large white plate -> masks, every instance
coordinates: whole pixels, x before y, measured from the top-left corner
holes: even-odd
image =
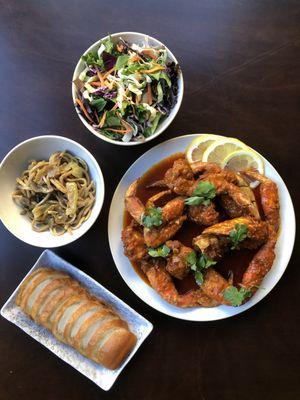
[[[162,143],[151,149],[143,155],[129,168],[121,180],[114,194],[110,209],[108,225],[109,244],[114,261],[121,275],[127,284],[133,291],[138,296],[146,303],[161,312],[180,319],[196,321],[209,321],[227,318],[240,313],[250,308],[264,298],[273,288],[277,283],[283,274],[288,264],[293,248],[295,237],[295,217],[294,210],[290,195],[285,184],[280,176],[273,166],[265,159],[265,174],[274,181],[278,185],[280,202],[281,227],[276,247],[276,257],[272,268],[263,281],[261,287],[251,299],[245,304],[239,307],[220,306],[213,308],[201,308],[181,309],[171,305],[164,301],[150,286],[146,284],[136,272],[123,252],[123,248],[121,240],[121,235],[123,220],[125,191],[131,183],[149,169],[152,165],[177,152],[182,152],[196,135],[187,135],[172,139]]]

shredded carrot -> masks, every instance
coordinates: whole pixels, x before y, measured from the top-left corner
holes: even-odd
[[[135,55],[131,57],[129,61],[131,62],[129,63],[137,62],[135,61],[140,61],[141,59],[141,57],[137,54],[135,54]]]
[[[151,86],[149,82],[147,85],[147,101],[149,105],[151,105],[153,101],[152,93],[151,88]]]
[[[77,97],[76,102],[80,107],[82,111],[88,120],[92,123],[94,122],[89,115],[83,104],[83,102],[79,99]]]
[[[150,74],[160,70],[164,70],[165,68],[164,66],[158,65],[149,70],[141,70],[138,72],[145,74]]]
[[[126,48],[125,47],[122,43],[118,43],[117,46],[117,50],[120,52],[124,52],[122,51]]]
[[[112,131],[117,133],[124,134],[128,133],[130,131],[126,130],[122,130],[110,128],[106,128],[106,130]]]
[[[138,94],[136,95],[135,104],[139,104],[141,100],[141,95]]]
[[[107,130],[115,132],[122,134],[124,134],[128,133],[132,130],[132,126],[128,123],[122,119],[121,120],[121,124],[126,128],[125,130],[119,129],[107,128]]]
[[[128,132],[132,130],[132,126],[124,120],[122,119],[121,118],[121,123],[128,131]]]
[[[100,71],[97,69],[97,75],[101,83],[101,86],[104,86],[104,80],[102,76]]]
[[[104,112],[99,124],[99,128],[102,128],[105,122],[106,118],[107,111]]]
[[[118,104],[116,102],[115,104],[110,111],[113,111],[118,108]]]
[[[144,49],[140,52],[146,55],[155,60],[157,59],[157,56],[156,56],[154,51],[151,49]]]
[[[95,82],[90,82],[90,85],[94,87],[100,87],[105,86],[101,83],[103,82],[97,81],[93,81]]]
[[[114,71],[114,67],[112,68],[104,74],[103,78],[104,80]]]

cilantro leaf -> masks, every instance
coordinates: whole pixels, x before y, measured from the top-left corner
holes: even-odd
[[[120,55],[117,59],[115,66],[116,70],[118,70],[122,68],[127,64],[129,57],[128,55],[122,54],[124,55]]]
[[[209,182],[205,181],[200,181],[202,182],[199,182],[196,188],[192,194],[192,196],[186,199],[185,202],[186,205],[198,205],[202,204],[206,206],[210,205],[211,201],[216,195],[216,189],[214,185]]]
[[[196,283],[200,286],[202,285],[204,280],[203,273],[200,271],[199,270],[195,271],[195,275],[194,273]]]
[[[99,59],[98,54],[96,51],[91,51],[84,55],[80,58],[88,65],[86,66],[98,66],[102,68],[104,65],[103,60],[101,59]]]
[[[195,279],[197,284],[200,285],[202,284],[204,279],[203,276],[203,272],[202,274],[203,269],[206,269],[215,264],[216,264],[216,262],[206,256],[207,255],[202,254],[197,258],[197,254],[193,251],[187,255],[186,261],[188,265],[194,273]]]
[[[209,182],[205,181],[200,181],[197,186],[193,193],[194,196],[202,196],[208,199],[212,199],[215,197],[216,193],[216,189],[214,185]]]
[[[197,257],[195,252],[193,251],[191,251],[188,255],[186,259],[188,265],[192,267],[192,266],[196,264],[197,260]]]
[[[197,263],[198,268],[205,269],[206,269],[216,264],[216,261],[213,260],[209,258],[204,254],[201,254],[201,255],[198,260]]]
[[[152,257],[164,257],[164,258],[168,256],[170,252],[171,251],[169,247],[165,245],[164,245],[155,249],[153,248],[148,248],[148,254]]]
[[[241,242],[247,237],[248,229],[247,225],[243,224],[236,224],[234,229],[231,230],[229,234],[229,238],[230,238],[232,244],[231,249],[233,250],[238,248],[240,242]]]
[[[157,227],[161,225],[163,223],[162,218],[162,209],[159,207],[151,207],[147,209],[146,208],[146,212],[142,217],[142,225],[148,228]]]
[[[91,105],[93,105],[97,110],[98,114],[100,114],[102,110],[103,110],[106,105],[107,101],[102,98],[98,98],[100,99],[96,99],[91,101]]]
[[[252,292],[249,290],[244,289],[246,288],[241,287],[239,291],[235,286],[230,286],[225,289],[223,293],[226,300],[230,302],[231,305],[236,307],[241,305],[245,299],[252,296]]]

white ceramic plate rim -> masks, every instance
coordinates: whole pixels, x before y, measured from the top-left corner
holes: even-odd
[[[94,208],[97,205],[95,204],[93,208],[92,213],[88,219],[82,225],[79,229],[81,229],[80,235],[76,236],[76,235],[71,236],[70,234],[66,233],[60,237],[60,244],[53,244],[49,241],[45,247],[44,242],[40,244],[27,239],[26,235],[23,236],[14,232],[9,228],[5,222],[5,219],[0,219],[7,230],[20,240],[28,244],[36,247],[40,247],[44,248],[46,247],[51,248],[60,247],[68,244],[73,242],[78,239],[82,236],[90,229],[97,219],[101,211],[103,205],[105,193],[105,187],[103,175],[100,167],[97,161],[91,153],[83,146],[77,142],[64,136],[56,135],[42,135],[31,138],[25,140],[20,143],[11,149],[4,158],[1,162],[0,166],[0,170],[12,153],[27,143],[40,140],[46,138],[52,140],[61,139],[74,145],[81,149],[84,152],[88,154],[96,169],[100,182],[100,186],[104,189],[100,190],[96,190],[96,195],[100,197],[98,197],[98,209]]]
[[[144,142],[123,142],[113,140],[101,134],[94,129],[82,116],[79,112],[76,107],[74,107],[76,112],[78,116],[81,121],[89,131],[99,138],[105,141],[116,145],[125,146],[133,146],[142,144],[151,141],[164,132],[171,123],[177,114],[180,108],[182,102],[184,91],[184,83],[183,76],[181,67],[179,71],[178,82],[179,82],[178,87],[179,89],[178,94],[177,101],[171,112],[168,117],[164,119],[161,126],[159,122],[158,127],[154,134],[147,138],[146,138]],[[170,58],[176,63],[178,64],[177,60],[173,53],[169,50],[170,49],[157,39],[149,35],[137,32],[125,31],[108,35],[93,43],[82,55],[86,54],[101,43],[101,41],[106,39],[109,37],[113,38],[128,35],[136,35],[144,37],[154,41],[158,43],[159,45],[164,46],[168,53]],[[73,82],[78,76],[80,74],[78,72],[83,63],[80,56],[80,58],[75,68],[72,79],[72,94],[73,104],[75,103],[76,95],[76,88]]]
[[[134,293],[146,303],[157,310],[170,316],[184,320],[197,321],[212,321],[227,318],[238,314],[252,307],[265,297],[275,286],[283,274],[287,266],[292,253],[295,237],[295,217],[294,210],[291,198],[287,188],[281,177],[272,165],[264,158],[266,175],[275,181],[278,185],[281,208],[281,226],[276,247],[276,258],[272,268],[263,281],[261,287],[251,299],[245,304],[239,307],[220,306],[213,308],[203,308],[181,309],[171,305],[166,302],[148,285],[139,276],[134,270],[129,261],[123,253],[123,247],[121,241],[121,233],[123,220],[124,206],[124,196],[126,188],[132,181],[142,175],[153,163],[151,158],[164,158],[179,151],[184,151],[189,142],[200,134],[191,134],[174,138],[164,142],[154,147],[145,153],[133,163],[124,175],[116,189],[112,200],[109,214],[108,227],[109,244],[114,261],[119,272],[124,280]],[[143,165],[148,165],[147,169]]]

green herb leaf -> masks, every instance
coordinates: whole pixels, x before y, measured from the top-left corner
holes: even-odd
[[[198,268],[202,269],[206,269],[216,264],[216,261],[213,260],[209,258],[204,254],[201,254],[201,255],[198,260],[197,263]]]
[[[189,206],[197,206],[202,204],[204,200],[204,198],[202,197],[201,197],[194,196],[190,197],[185,200],[185,204]]]
[[[201,271],[197,270],[194,275],[195,276],[195,280],[198,285],[201,286],[203,283],[204,279],[203,275]]]
[[[191,268],[192,270],[192,266],[196,265],[197,259],[196,253],[193,251],[191,251],[188,255],[186,259],[187,263]]]
[[[115,65],[115,69],[118,70],[122,68],[127,64],[129,57],[128,55],[123,54],[118,57]]]
[[[142,225],[148,228],[157,227],[161,225],[163,223],[162,218],[162,209],[159,207],[151,207],[147,209],[146,208],[146,212],[142,217]]]
[[[234,229],[231,230],[229,234],[229,238],[230,238],[232,244],[231,249],[233,250],[238,248],[240,242],[241,242],[247,237],[248,229],[247,225],[243,224],[236,224]]]
[[[230,302],[231,305],[236,307],[241,305],[245,299],[252,296],[252,292],[249,290],[244,289],[246,288],[241,287],[239,291],[235,286],[230,286],[225,289],[223,293],[226,300]]]
[[[205,181],[200,181],[202,182],[199,182],[191,197],[190,197],[185,200],[185,204],[190,206],[193,205],[198,205],[202,204],[206,206],[210,205],[211,201],[216,195],[216,189],[214,185],[209,182]]]
[[[97,110],[98,114],[100,114],[102,110],[103,110],[106,105],[107,101],[102,98],[98,98],[100,99],[96,99],[91,101],[91,105],[95,107]]]
[[[197,186],[193,193],[194,196],[200,196],[204,197],[208,199],[212,199],[215,197],[216,193],[216,189],[214,185],[207,181],[200,181]]]
[[[164,258],[168,256],[169,255],[171,251],[169,247],[165,245],[164,245],[155,249],[153,248],[148,248],[148,254],[152,257],[164,257]]]
[[[91,51],[85,55],[84,54],[81,58],[87,65],[88,66],[96,66],[103,67],[104,65],[103,60],[101,59],[99,59],[98,54],[96,51]]]
[[[215,264],[217,263],[211,259],[209,259],[206,255],[202,254],[197,258],[196,252],[192,251],[194,252],[189,253],[186,259],[187,263],[194,272],[195,279],[197,284],[200,285],[203,283],[203,272],[202,274],[203,269],[206,269]]]

